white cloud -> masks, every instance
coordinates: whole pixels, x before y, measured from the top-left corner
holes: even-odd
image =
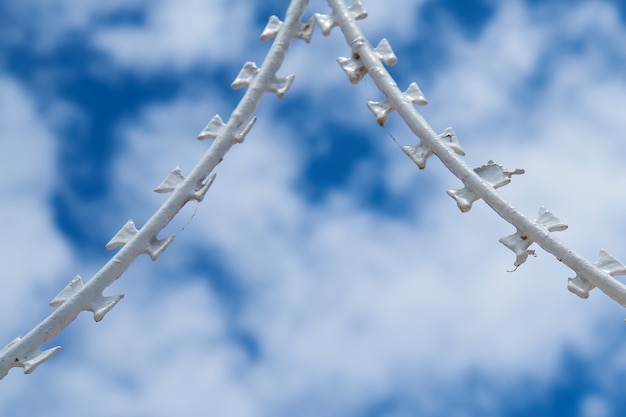
[[[0,226],[3,232],[0,238],[0,251],[3,256],[3,290],[0,295],[0,308],[3,317],[23,316],[21,320],[8,320],[4,323],[1,334],[9,341],[25,330],[18,325],[31,322],[39,317],[46,306],[30,305],[31,301],[41,296],[41,292],[59,279],[71,257],[64,241],[55,229],[49,205],[50,189],[55,183],[54,164],[54,138],[48,127],[49,120],[38,111],[36,104],[20,84],[4,74],[0,74],[0,162],[3,180],[0,184],[4,204],[0,204]]]
[[[147,70],[164,68],[183,69],[195,64],[206,65],[216,61],[220,63],[234,59],[240,60],[243,53],[245,42],[258,34],[252,34],[257,31],[251,20],[251,8],[243,2],[235,2],[222,0],[209,2],[197,0],[175,1],[162,0],[149,5],[146,10],[146,22],[142,25],[103,25],[97,29],[93,36],[94,42],[98,48],[112,56],[118,64],[142,73]]]
[[[612,415],[610,405],[602,398],[596,395],[587,396],[582,402],[580,413],[581,417],[607,417]]]
[[[144,0],[95,2],[89,1],[68,2],[56,0],[40,1],[27,1],[10,5],[8,12],[18,24],[10,27],[12,43],[23,43],[34,49],[47,53],[76,36],[86,39],[98,50],[109,56],[115,64],[143,75],[156,70],[182,70],[197,65],[205,66],[241,58],[246,41],[259,35],[252,19],[253,8],[245,3],[222,0],[214,1],[187,0],[181,1],[161,0],[148,2]],[[122,16],[135,16],[126,19]]]

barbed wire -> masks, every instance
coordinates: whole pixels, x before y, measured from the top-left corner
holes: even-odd
[[[307,22],[302,22],[308,0],[292,0],[287,10],[284,22],[272,15],[260,39],[274,40],[260,68],[253,62],[246,62],[231,87],[248,89],[226,123],[216,114],[198,136],[200,140],[213,139],[212,144],[187,177],[176,166],[154,191],[171,194],[164,203],[139,230],[132,220],[128,221],[105,247],[109,249],[121,248],[86,284],[78,274],[49,304],[57,309],[23,337],[17,337],[0,351],[0,380],[11,368],[22,367],[27,375],[59,351],[60,345],[40,352],[40,346],[52,340],[83,311],[91,311],[98,322],[123,298],[123,294],[104,296],[103,290],[117,280],[140,254],[148,254],[154,261],[173,242],[174,234],[164,238],[157,237],[189,200],[202,201],[215,178],[213,170],[232,146],[243,141],[257,119],[252,116],[264,92],[271,92],[282,98],[294,80],[293,74],[279,79],[277,75],[293,39],[302,39],[308,43],[317,24],[325,37],[336,27],[340,28],[351,50],[351,56],[336,59],[352,83],[357,83],[368,73],[384,97],[381,101],[370,101],[366,104],[374,114],[378,124],[384,127],[390,114],[396,111],[420,141],[414,146],[398,146],[421,169],[425,169],[427,159],[433,155],[440,159],[449,171],[463,182],[463,188],[447,191],[463,213],[469,211],[474,202],[481,199],[501,217],[516,228],[516,232],[499,240],[514,253],[516,269],[536,252],[529,248],[534,243],[553,255],[577,274],[568,280],[567,289],[582,298],[586,298],[595,286],[626,308],[626,286],[613,277],[626,274],[626,266],[604,250],[600,250],[599,260],[592,264],[552,235],[568,227],[546,208],[541,207],[535,220],[528,219],[495,190],[510,183],[512,176],[525,173],[520,168],[512,171],[492,161],[473,169],[463,161],[464,152],[454,130],[450,127],[438,135],[414,107],[428,103],[417,83],[412,83],[402,92],[384,65],[396,65],[397,59],[389,43],[385,38],[374,48],[360,30],[356,20],[365,18],[367,14],[360,0],[353,0],[349,6],[341,0],[328,0],[331,14],[316,13]],[[397,143],[392,133],[386,132]]]

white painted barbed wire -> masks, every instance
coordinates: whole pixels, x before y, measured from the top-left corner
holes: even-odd
[[[577,272],[569,281],[568,288],[585,299],[594,285],[626,307],[626,287],[611,276],[626,273],[626,267],[604,250],[596,264],[591,264],[558,241],[551,233],[568,227],[546,209],[541,208],[538,219],[532,222],[504,200],[494,189],[509,183],[512,175],[522,174],[522,170],[509,171],[501,165],[491,162],[475,169],[470,168],[457,156],[464,153],[453,129],[447,129],[438,136],[412,105],[426,105],[426,99],[416,83],[412,83],[402,93],[380,62],[393,66],[397,60],[390,44],[384,39],[374,49],[360,31],[355,19],[365,18],[366,13],[360,1],[353,1],[348,7],[340,0],[328,0],[332,14],[316,14],[312,20],[302,24],[301,19],[308,2],[304,0],[292,0],[283,23],[273,16],[261,36],[263,40],[276,39],[261,67],[251,62],[246,62],[233,84],[233,88],[249,88],[226,124],[219,115],[214,117],[200,134],[199,139],[215,139],[213,144],[187,178],[178,167],[173,170],[154,191],[172,193],[163,205],[139,230],[130,219],[106,246],[111,249],[122,246],[121,250],[85,285],[78,275],[50,303],[58,308],[47,318],[24,337],[15,339],[0,352],[0,378],[13,367],[22,367],[27,374],[61,349],[57,346],[40,353],[41,344],[50,341],[82,311],[92,311],[98,322],[124,295],[103,296],[102,291],[120,276],[139,254],[146,253],[154,260],[167,248],[174,236],[158,240],[157,236],[188,200],[202,200],[214,178],[210,173],[233,144],[241,142],[256,121],[251,116],[264,92],[271,91],[282,97],[293,80],[293,75],[280,79],[275,76],[293,38],[309,40],[316,22],[324,34],[329,34],[333,27],[340,26],[353,52],[351,57],[338,59],[352,82],[357,82],[368,72],[385,97],[382,101],[368,103],[379,124],[384,125],[389,115],[396,110],[420,140],[420,144],[402,148],[420,168],[424,168],[428,157],[433,154],[440,158],[446,167],[464,183],[463,189],[448,191],[463,211],[468,211],[474,201],[481,198],[501,216],[517,228],[516,233],[500,240],[517,255],[515,265],[519,267],[533,251],[527,248],[535,242]]]
[[[567,226],[545,208],[541,207],[536,221],[532,221],[504,199],[495,189],[510,182],[510,175],[522,174],[524,170],[509,171],[491,161],[486,165],[473,169],[458,156],[464,154],[453,130],[449,128],[438,136],[414,106],[428,104],[426,99],[416,83],[411,83],[404,94],[382,64],[393,65],[398,62],[387,40],[383,39],[374,49],[360,30],[356,20],[367,15],[359,0],[353,0],[349,7],[341,0],[327,0],[333,12],[326,19],[332,23],[326,33],[334,26],[339,26],[352,52],[351,58],[337,58],[352,83],[358,83],[365,74],[369,74],[378,88],[385,95],[381,102],[367,102],[368,106],[374,113],[379,124],[384,125],[389,114],[395,110],[420,141],[418,145],[402,147],[403,151],[423,170],[429,155],[436,155],[450,171],[463,182],[464,186],[461,190],[451,190],[447,193],[456,200],[460,210],[464,212],[470,210],[472,201],[481,198],[499,215],[517,229],[515,233],[499,240],[516,254],[515,266],[520,266],[533,251],[527,249],[532,243],[536,243],[574,271],[577,276],[568,279],[567,288],[582,298],[587,298],[591,289],[596,287],[626,308],[626,286],[612,276],[626,274],[626,267],[602,248],[598,260],[594,265],[555,238],[551,232],[564,230]]]
[[[309,0],[293,0],[287,10],[284,24],[278,24],[274,19],[261,37],[266,39],[276,37],[260,69],[253,62],[246,62],[232,85],[233,89],[248,87],[246,92],[226,123],[216,114],[197,138],[201,140],[214,139],[213,143],[186,178],[179,168],[175,168],[155,190],[160,193],[171,192],[170,196],[146,223],[139,230],[130,219],[107,245],[107,249],[122,248],[85,284],[79,274],[49,303],[57,309],[23,337],[17,337],[0,351],[0,380],[14,367],[22,367],[27,375],[61,349],[57,346],[40,352],[40,346],[54,338],[83,311],[93,311],[95,320],[99,321],[123,298],[123,294],[104,296],[101,292],[124,273],[137,256],[145,252],[155,261],[173,240],[174,234],[162,239],[156,238],[189,200],[201,201],[216,176],[210,173],[233,145],[242,142],[256,120],[252,115],[265,92],[273,92],[282,98],[295,77],[277,78],[276,74],[283,62],[293,38],[301,38],[308,41],[312,29],[311,22],[304,24],[300,23]]]

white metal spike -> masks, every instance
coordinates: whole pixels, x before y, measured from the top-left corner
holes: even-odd
[[[383,126],[386,124],[389,114],[395,110],[395,106],[389,103],[386,98],[380,102],[368,101],[367,104],[368,108],[375,114],[377,123],[381,126]]]
[[[362,63],[360,59],[355,57],[348,58],[344,57],[338,57],[337,60],[343,70],[348,76],[351,83],[356,84],[362,79],[367,72],[366,68]]]
[[[244,88],[248,87],[259,71],[259,69],[254,62],[248,61],[244,65],[236,78],[231,85],[231,88],[236,89]],[[291,75],[281,78],[273,77],[265,87],[265,91],[267,91],[276,93],[279,98],[282,98],[291,85],[296,75]]]
[[[260,41],[267,41],[274,38],[277,34],[281,27],[282,27],[283,23],[277,16],[273,15],[269,19],[269,20],[260,36]]]
[[[158,193],[163,193],[170,192],[176,189],[179,184],[183,182],[185,178],[180,168],[177,167],[171,171],[168,176],[153,190]]]
[[[244,127],[234,138],[236,142],[241,143],[243,142],[246,136],[252,128],[254,125],[257,119],[256,117],[253,117]]]
[[[474,169],[474,172],[488,184],[495,188],[501,187],[510,183],[512,175],[519,175],[524,173],[524,170],[518,169],[514,171],[509,171],[501,165],[497,164],[490,160],[487,164],[481,166]],[[448,190],[447,193],[456,200],[459,208],[462,212],[466,212],[470,210],[473,202],[480,198],[471,190],[466,185],[463,189],[455,190]]]
[[[612,276],[617,276],[626,275],[626,266],[605,250],[601,249],[599,252],[599,259],[595,264],[601,269],[607,273]]]
[[[48,304],[52,307],[57,307],[65,302],[75,294],[83,287],[83,283],[82,279],[80,275],[76,275],[59,294],[52,299]]]
[[[156,261],[160,255],[160,254],[164,252],[174,239],[175,235],[173,234],[164,239],[153,238],[148,245],[144,253],[148,254],[153,261]]]
[[[533,242],[518,229],[515,233],[509,236],[499,239],[499,242],[514,252],[516,256],[516,259],[513,266],[517,267],[524,263],[527,259],[529,255],[535,255],[535,251],[528,249]]]
[[[33,350],[28,352],[21,358],[18,363],[24,368],[24,373],[29,374],[33,372],[39,365],[48,360],[59,351],[61,350],[61,346],[57,346],[43,351]]]
[[[407,154],[420,169],[424,169],[426,165],[426,160],[431,154],[432,156],[432,151],[427,147],[423,145],[421,141],[418,145],[410,146],[402,146],[401,148],[404,153]]]
[[[300,29],[296,34],[296,38],[304,40],[307,43],[309,43],[312,37],[315,25],[315,18],[313,15],[309,20],[301,25]]]
[[[235,89],[239,89],[247,87],[258,73],[259,69],[255,62],[247,61],[243,66],[236,78],[231,84],[231,88]]]
[[[275,77],[271,80],[266,88],[266,91],[272,92],[276,94],[281,100],[287,91],[289,89],[295,78],[295,75],[292,74],[285,77],[279,78]]]
[[[578,272],[574,278],[568,278],[567,289],[571,292],[583,299],[587,299],[589,296],[589,292],[596,287],[592,284],[580,274]]]
[[[535,251],[528,249],[530,245],[534,243],[527,235],[518,228],[515,233],[506,237],[500,239],[499,242],[513,251],[516,255],[515,267],[519,266],[527,260],[528,255],[535,255]],[[550,232],[562,231],[567,229],[567,225],[562,222],[548,210],[544,207],[540,207],[537,219],[535,221],[536,224],[542,226]]]
[[[565,224],[551,212],[544,207],[540,207],[539,215],[536,221],[539,224],[543,226],[551,232],[558,231],[564,231],[569,227]]]
[[[265,28],[260,37],[261,41],[266,41],[275,38],[284,23],[276,16],[271,16]],[[300,24],[300,29],[295,33],[295,38],[304,40],[307,43],[309,43],[312,37],[313,32],[315,25],[315,15],[306,22]]]
[[[332,15],[316,13],[314,16],[315,20],[319,26],[324,36],[328,36],[332,30],[337,24],[335,20]]]
[[[626,275],[626,266],[605,250],[602,248],[599,252],[599,259],[594,264],[603,271],[611,276],[615,276]],[[587,278],[578,272],[574,278],[568,278],[568,282],[567,286],[568,290],[582,298],[585,299],[589,297],[589,292],[595,287]]]
[[[94,316],[94,320],[97,322],[101,321],[106,314],[122,299],[124,298],[124,294],[120,294],[112,296],[104,296],[100,294],[88,304],[87,310],[93,312]]]
[[[199,135],[197,136],[198,140],[214,139],[219,135],[224,128],[225,124],[219,115],[215,115]]]
[[[359,20],[363,19],[367,17],[367,12],[364,8],[361,2],[361,0],[352,0],[351,4],[348,7],[348,9],[355,20]]]
[[[106,249],[111,250],[124,245],[138,233],[138,231],[132,219],[130,219],[116,234],[106,245]]]
[[[461,146],[457,136],[453,128],[449,127],[444,130],[444,132],[437,137],[443,142],[458,155],[466,155],[463,149]]]
[[[423,106],[429,104],[418,84],[412,81],[407,89],[403,94],[408,99],[414,104]]]
[[[490,160],[488,163],[479,167],[474,170],[479,176],[495,188],[499,188],[510,183],[512,175],[519,175],[524,173],[524,170],[520,169],[516,169],[515,171],[508,171],[504,166],[497,164]]]
[[[333,14],[328,15],[316,13],[314,16],[315,21],[317,22],[320,27],[324,36],[328,36],[333,28],[337,26],[338,23]],[[348,9],[355,20],[363,19],[367,17],[367,13],[365,9],[364,9],[360,0],[353,0],[350,6],[348,6]]]
[[[210,187],[215,179],[216,175],[215,173],[212,173],[204,183],[200,182],[196,187],[195,191],[191,197],[199,202],[201,202]]]
[[[412,146],[402,146],[401,148],[405,154],[407,154],[420,169],[424,169],[426,165],[426,160],[434,153],[420,140],[419,144]],[[442,134],[438,135],[438,138],[457,154],[461,155],[465,155],[464,151],[462,148],[454,131],[451,127],[447,127]]]
[[[96,294],[98,295],[88,302],[86,307],[83,310],[89,311],[94,313],[94,318],[96,322],[101,321],[105,314],[113,308],[124,296],[124,294],[120,294],[113,296],[104,296],[101,294]],[[78,275],[48,304],[53,307],[57,307],[63,304],[80,291],[84,285],[81,276]]]
[[[479,199],[477,195],[466,186],[465,188],[454,190],[446,190],[447,194],[453,198],[457,203],[458,208],[463,212],[467,212],[471,209],[473,202]]]
[[[397,58],[395,54],[392,49],[390,44],[386,38],[383,38],[374,50],[376,54],[380,59],[384,63],[389,66],[394,66],[397,62]]]
[[[386,124],[389,114],[396,110],[396,107],[386,98],[379,102],[369,101],[367,103],[368,108],[374,113],[378,124],[382,126]],[[427,101],[416,83],[411,83],[407,89],[403,94],[406,99],[414,104],[423,105],[427,104]],[[360,70],[365,74],[366,70],[363,66]],[[344,68],[350,77],[350,72]],[[407,155],[412,156],[408,152]],[[460,143],[458,146],[460,150]]]
[[[342,69],[348,76],[351,83],[356,84],[364,77],[367,72],[367,70],[358,55],[353,54],[351,58],[343,57],[337,58],[337,61],[340,65]],[[374,50],[374,52],[381,61],[390,66],[395,65],[397,61],[397,59],[389,43],[386,39],[383,39]]]
[[[4,377],[12,367],[22,367],[25,374],[30,374],[42,363],[49,359],[61,349],[60,345],[40,352],[37,348],[24,347],[20,346],[21,337],[17,337],[5,346],[0,352],[0,358],[4,358],[0,363],[0,379]],[[7,356],[11,351],[11,356],[7,358]]]

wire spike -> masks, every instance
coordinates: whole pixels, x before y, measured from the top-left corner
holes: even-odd
[[[39,365],[48,360],[61,349],[60,345],[55,347],[51,348],[44,351],[35,350],[31,351],[19,358],[18,365],[24,367],[24,374],[29,374],[33,372]]]
[[[96,322],[101,321],[105,314],[113,308],[124,296],[124,294],[120,294],[113,296],[104,296],[100,294],[91,300],[83,310],[89,311],[94,313],[94,318]],[[51,307],[58,307],[64,303],[80,291],[84,285],[81,276],[77,275],[49,304]]]
[[[336,27],[338,23],[333,15],[322,14],[316,13],[313,17],[318,24],[324,36],[328,36],[334,27]],[[367,16],[367,12],[363,7],[360,0],[353,0],[350,6],[348,6],[348,9],[355,20],[363,19]]]
[[[605,250],[601,249],[599,252],[599,259],[595,264],[601,269],[610,275],[615,276],[626,275],[626,266]]]
[[[210,175],[205,183],[200,182],[198,183],[195,191],[191,197],[199,202],[201,202],[215,179],[216,175],[216,173],[214,173]]]
[[[471,209],[473,202],[479,199],[479,198],[476,194],[466,187],[456,190],[446,190],[447,194],[453,198],[457,203],[458,208],[463,212],[467,212]]]
[[[380,59],[384,63],[389,66],[394,66],[397,62],[397,58],[395,54],[392,49],[390,44],[386,38],[383,38],[374,50],[376,54]]]
[[[615,276],[626,275],[626,266],[605,250],[601,249],[599,252],[599,259],[594,264],[603,271],[611,276]],[[589,298],[589,293],[595,286],[585,277],[581,274],[577,272],[576,276],[573,278],[568,278],[568,282],[567,287],[569,291],[584,299]]]
[[[430,149],[420,141],[419,145],[409,146],[402,146],[401,148],[414,162],[420,169],[424,169],[426,165],[426,161],[433,153]],[[438,135],[439,140],[443,142],[456,153],[460,155],[465,155],[464,151],[462,148],[454,131],[451,127],[447,127],[442,134]]]
[[[328,36],[332,30],[337,24],[335,20],[332,15],[323,14],[316,13],[314,16],[315,20],[320,28],[324,36]]]
[[[361,0],[353,0],[348,8],[355,20],[359,20],[363,19],[367,17],[367,12],[364,8],[361,2]]]
[[[509,171],[501,165],[497,164],[490,160],[488,163],[479,167],[474,170],[479,176],[495,188],[499,188],[510,183],[512,175],[519,175],[524,173],[524,170],[518,169],[514,171]]]
[[[4,360],[0,363],[0,379],[4,377],[12,367],[22,367],[25,374],[30,374],[42,363],[49,359],[61,349],[60,345],[41,352],[36,348],[25,349],[19,345],[22,337],[17,337],[6,345],[0,352],[0,357],[4,358],[11,351],[11,355],[6,363]],[[17,350],[15,348],[17,344]]]
[[[463,149],[461,146],[457,136],[453,128],[449,127],[444,130],[444,132],[437,137],[443,142],[458,155],[466,155]]]
[[[198,140],[214,139],[219,135],[224,128],[225,124],[219,115],[215,115],[198,136],[197,135]]]
[[[246,136],[252,128],[254,125],[257,119],[256,117],[253,117],[239,133],[234,138],[236,142],[241,143],[243,142]]]
[[[171,192],[177,188],[179,184],[183,182],[185,178],[180,168],[177,167],[171,171],[168,176],[153,190],[158,193],[162,193]]]
[[[343,57],[338,57],[337,60],[343,70],[348,76],[351,83],[356,84],[362,79],[367,72],[367,70],[363,64],[360,59],[353,57],[349,58]]]
[[[289,89],[295,78],[295,75],[291,74],[286,77],[278,78],[274,77],[270,82],[266,89],[266,91],[272,92],[276,94],[278,98],[282,99],[287,91]]]
[[[138,231],[132,219],[130,219],[117,233],[106,245],[106,249],[110,250],[124,245],[138,233]]]
[[[309,43],[312,37],[315,26],[315,18],[313,15],[309,20],[302,24],[301,25],[300,29],[296,34],[296,38],[304,40],[307,43]]]
[[[379,102],[368,101],[367,104],[368,108],[375,114],[377,123],[381,126],[383,126],[386,124],[389,114],[393,112],[396,108],[392,104],[388,102],[386,98]]]
[[[263,31],[260,36],[260,41],[267,41],[275,37],[279,31],[283,24],[283,23],[277,16],[273,15],[269,19],[268,23]]]
[[[250,83],[257,74],[259,70],[255,62],[247,61],[243,66],[236,78],[232,83],[231,86],[232,89],[239,89],[243,88],[248,87]]]
[[[581,275],[577,273],[574,278],[568,278],[567,289],[571,292],[583,299],[587,299],[589,297],[589,293],[594,287],[590,282]]]
[[[120,294],[112,296],[104,296],[100,293],[96,298],[89,303],[86,310],[91,311],[94,315],[94,320],[97,322],[101,321],[104,317],[120,300],[124,298],[124,294]]]
[[[264,30],[260,36],[260,41],[267,41],[271,39],[275,38],[279,31],[282,27],[283,23],[277,16],[274,15],[270,17],[268,22]],[[309,43],[311,39],[315,25],[315,16],[312,16],[306,23],[301,23],[298,31],[295,35],[295,38],[304,40],[307,43]]]
[[[144,253],[148,254],[153,261],[156,261],[160,255],[160,254],[164,252],[174,239],[175,235],[173,234],[164,239],[153,238],[148,245]]]
[[[76,275],[59,294],[52,299],[48,304],[52,307],[57,307],[61,305],[65,302],[75,294],[83,287],[83,283],[82,279],[80,275]]]
[[[527,260],[528,255],[535,255],[535,251],[528,249],[530,245],[534,243],[526,234],[517,228],[516,233],[500,239],[499,242],[513,251],[516,255],[515,267],[519,266]],[[567,229],[567,225],[563,224],[560,220],[544,207],[541,207],[535,223],[544,227],[550,232],[562,231]]]
[[[426,161],[428,157],[432,155],[432,151],[427,147],[423,145],[421,141],[418,145],[412,146],[402,146],[401,148],[413,161],[420,169],[424,169],[426,165]]]
[[[427,105],[428,102],[420,88],[416,82],[412,82],[407,89],[403,94],[414,104],[419,105]]]
[[[514,171],[509,171],[501,165],[497,164],[490,160],[488,163],[479,167],[474,169],[475,173],[489,184],[495,188],[501,187],[510,183],[512,175],[516,175],[523,174],[525,170],[517,169]],[[472,191],[465,186],[463,189],[457,190],[448,190],[447,193],[456,200],[460,210],[463,212],[469,211],[473,202],[480,198]]]
[[[535,251],[528,249],[533,242],[518,229],[515,233],[509,236],[499,239],[499,242],[514,252],[516,256],[516,259],[514,263],[514,267],[518,267],[526,261],[529,255],[535,255]]]
[[[568,226],[555,216],[548,210],[544,207],[541,207],[539,211],[539,215],[537,219],[537,223],[547,228],[551,232],[558,231],[562,231],[567,230]]]

